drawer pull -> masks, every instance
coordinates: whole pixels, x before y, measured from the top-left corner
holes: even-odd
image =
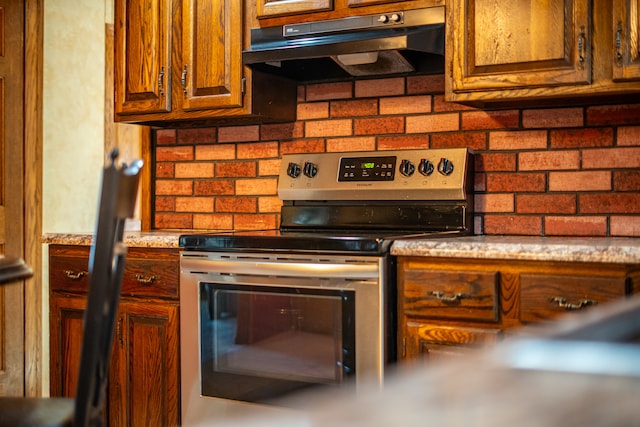
[[[138,282],[145,284],[151,284],[155,281],[160,279],[159,277],[154,275],[150,276],[146,276],[143,274],[137,274],[136,273],[135,278]]]
[[[556,303],[558,308],[569,310],[579,310],[587,306],[596,305],[598,301],[586,299],[579,300],[577,304],[567,303],[566,299],[562,297],[554,297],[550,299],[552,303]]]
[[[463,293],[456,293],[450,296],[444,296],[443,292],[439,291],[432,291],[431,294],[438,300],[442,302],[449,303],[456,302],[461,300],[466,297]]]
[[[87,272],[83,271],[76,272],[69,270],[65,270],[64,273],[66,277],[72,280],[78,280],[88,274]]]

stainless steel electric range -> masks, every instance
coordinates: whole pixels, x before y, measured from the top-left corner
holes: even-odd
[[[382,384],[386,367],[396,359],[396,277],[394,257],[390,255],[390,247],[395,239],[448,237],[473,233],[473,158],[467,148],[365,152],[294,154],[283,156],[277,191],[283,202],[280,229],[215,233],[195,233],[181,236],[181,359],[183,424],[210,415],[239,411],[269,411],[285,402],[282,398],[311,387],[353,387],[356,391],[363,384]]]

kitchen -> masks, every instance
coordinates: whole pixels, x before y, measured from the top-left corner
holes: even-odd
[[[192,129],[176,128],[156,131],[155,193],[149,202],[154,211],[152,228],[204,229],[267,228],[277,226],[279,206],[274,179],[280,154],[291,152],[382,150],[405,148],[469,147],[478,153],[476,172],[475,228],[477,233],[558,236],[638,236],[638,143],[640,107],[632,102],[579,105],[564,103],[544,108],[532,107],[501,109],[480,109],[444,102],[445,83],[442,76],[411,76],[303,85],[298,87],[297,121],[283,124],[230,125]],[[101,117],[96,122],[99,135],[74,135],[61,126],[72,116],[70,106],[45,109],[45,129],[44,202],[62,193],[47,188],[71,188],[76,182],[93,182],[80,174],[85,164],[90,175],[101,163],[103,142]],[[82,206],[91,213],[95,198],[86,193],[70,206],[56,200],[45,214],[44,233],[86,232],[92,228],[91,214],[78,214]],[[184,189],[193,181],[210,176],[216,169],[213,181],[223,194],[193,196]],[[97,22],[110,15],[107,6],[103,15],[100,5],[90,14]],[[55,164],[67,164],[65,177],[57,176]],[[74,145],[88,152],[65,149],[74,136],[79,138]],[[46,122],[47,115],[57,111],[66,111]],[[61,148],[47,142],[59,141]],[[66,48],[59,54],[71,55]],[[58,94],[69,90],[63,85]],[[76,161],[70,155],[78,153]]]

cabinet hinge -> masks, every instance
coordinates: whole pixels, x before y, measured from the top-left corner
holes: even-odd
[[[243,77],[241,81],[241,91],[243,94],[246,93],[246,78]]]

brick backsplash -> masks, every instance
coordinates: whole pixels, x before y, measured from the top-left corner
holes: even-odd
[[[331,152],[428,148],[467,147],[475,152],[475,225],[477,234],[507,234],[561,236],[640,236],[640,104],[593,105],[541,108],[480,109],[444,101],[443,76],[413,76],[302,85],[298,89],[297,122],[291,123],[185,129],[154,130],[153,229],[257,229],[278,227],[280,202],[277,196],[277,178],[282,154],[301,152]]]

